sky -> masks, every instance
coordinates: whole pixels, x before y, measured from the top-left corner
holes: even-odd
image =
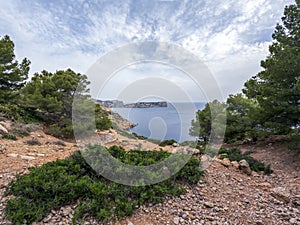
[[[42,0],[38,1],[30,0],[9,0],[0,2],[0,36],[9,35],[15,44],[16,57],[20,60],[26,56],[31,62],[31,75],[44,69],[53,72],[60,69],[70,68],[77,72],[86,73],[105,55],[123,46],[148,41],[163,42],[178,46],[199,58],[207,67],[214,78],[224,97],[240,92],[243,87],[244,82],[261,70],[260,63],[268,54],[268,47],[272,41],[272,34],[277,23],[280,23],[285,5],[294,4],[293,0],[128,0],[96,0],[92,1],[76,0]],[[202,100],[192,81],[185,79],[184,73],[178,68],[153,62],[151,67],[148,62],[135,66],[130,65],[115,73],[115,77],[111,78],[103,90],[108,90],[99,96],[105,99],[114,98],[127,86],[133,85],[137,81],[154,76],[159,76],[173,84],[178,84],[183,89],[195,100]],[[143,94],[139,94],[139,98],[143,98]],[[146,48],[143,53],[147,54]],[[117,56],[116,60],[121,60]]]

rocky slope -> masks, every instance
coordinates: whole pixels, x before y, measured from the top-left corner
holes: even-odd
[[[252,173],[250,176],[242,172],[233,163],[225,163],[218,158],[214,158],[211,165],[206,171],[203,177],[195,187],[188,187],[188,193],[176,198],[166,198],[162,204],[154,205],[140,206],[132,217],[124,219],[113,224],[123,225],[170,224],[212,224],[216,225],[227,224],[255,224],[259,225],[268,224],[300,224],[300,174],[299,153],[288,150],[282,143],[270,140],[253,145],[244,145],[238,146],[244,151],[250,151],[253,157],[271,165],[274,173],[270,175]],[[4,217],[3,213],[5,204],[9,198],[2,196],[9,181],[13,179],[17,173],[27,173],[30,166],[38,166],[49,161],[69,156],[73,151],[77,150],[76,144],[62,141],[48,135],[39,130],[34,130],[28,137],[20,138],[16,141],[0,139],[0,224],[10,224]],[[75,204],[51,212],[43,221],[35,224],[70,224]],[[158,148],[152,143],[137,140],[130,144],[130,140],[111,131],[103,134],[102,139],[110,145],[118,143],[128,147],[137,146]],[[84,224],[98,224],[91,218],[86,218]],[[28,145],[34,141],[35,145]]]

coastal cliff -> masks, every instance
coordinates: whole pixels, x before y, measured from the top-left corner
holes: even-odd
[[[115,100],[96,100],[97,103],[101,105],[100,106],[104,107],[113,108],[147,108],[162,107],[166,107],[168,106],[167,102],[163,101],[153,102],[140,102],[124,104],[124,102],[123,101]]]

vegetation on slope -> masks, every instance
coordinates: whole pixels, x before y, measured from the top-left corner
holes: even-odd
[[[201,176],[202,172],[199,166],[199,159],[191,158],[187,164],[174,176],[160,183],[146,186],[127,186],[113,182],[97,174],[86,162],[80,152],[76,152],[68,158],[64,160],[59,159],[54,162],[47,163],[40,167],[31,168],[29,174],[19,176],[9,184],[6,195],[13,195],[16,197],[8,201],[6,208],[6,217],[14,224],[30,223],[41,220],[52,210],[68,204],[78,203],[73,220],[74,223],[78,220],[82,219],[87,214],[96,218],[101,221],[122,218],[122,217],[132,215],[136,207],[148,203],[154,204],[162,201],[165,195],[179,195],[185,192],[182,184],[187,183],[191,185],[197,183]],[[113,146],[107,150],[117,159],[125,163],[139,166],[152,164],[166,159],[170,154],[164,151],[135,151],[125,152],[122,147]],[[99,154],[100,146],[90,146],[88,154]]]
[[[267,167],[264,163],[260,162],[249,155],[247,154],[242,154],[239,148],[238,148],[235,147],[230,149],[222,148],[219,150],[219,154],[221,154],[221,158],[227,158],[231,161],[236,161],[238,162],[244,159],[245,160],[247,161],[249,165],[251,170],[257,172],[262,171],[266,174],[268,174],[272,173],[272,171],[269,164]]]
[[[75,97],[80,97],[82,101],[82,114],[84,117],[86,111],[90,110],[91,106],[95,108],[95,122],[96,128],[102,130],[111,128],[111,122],[108,117],[108,113],[93,103],[88,94],[87,95],[89,82],[86,75],[77,73],[70,69],[64,70],[59,70],[54,73],[49,72],[44,70],[40,73],[34,74],[30,81],[26,83],[28,76],[30,62],[25,58],[21,64],[15,59],[14,50],[14,43],[10,40],[9,36],[4,36],[0,41],[0,107],[0,112],[4,117],[26,123],[39,122],[44,124],[50,134],[60,137],[73,138],[72,115],[72,105]],[[81,127],[75,128],[84,131],[92,125],[89,123],[82,123]]]

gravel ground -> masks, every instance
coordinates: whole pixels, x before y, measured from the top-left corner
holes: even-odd
[[[283,145],[272,142],[253,145],[244,145],[240,146],[243,151],[251,151],[252,156],[270,165],[274,172],[271,176],[253,172],[250,176],[241,172],[235,165],[227,164],[216,157],[202,178],[195,187],[187,187],[188,192],[180,197],[167,197],[163,203],[155,205],[145,205],[138,208],[133,216],[111,224],[123,225],[178,224],[209,224],[213,225],[230,224],[255,224],[259,225],[272,224],[285,225],[300,224],[300,174],[299,153],[289,151]],[[74,143],[64,142],[65,146],[58,144],[59,140],[40,131],[35,131],[28,137],[14,141],[1,139],[0,146],[0,224],[11,224],[3,215],[5,205],[9,197],[3,197],[4,190],[8,183],[19,173],[27,173],[30,166],[38,166],[49,161],[68,156],[77,149]],[[70,224],[76,205],[70,205],[51,212],[43,221],[34,223],[47,225],[54,224]],[[26,140],[39,140],[42,145],[31,146],[27,145]],[[100,224],[92,218],[87,217],[82,224]]]

